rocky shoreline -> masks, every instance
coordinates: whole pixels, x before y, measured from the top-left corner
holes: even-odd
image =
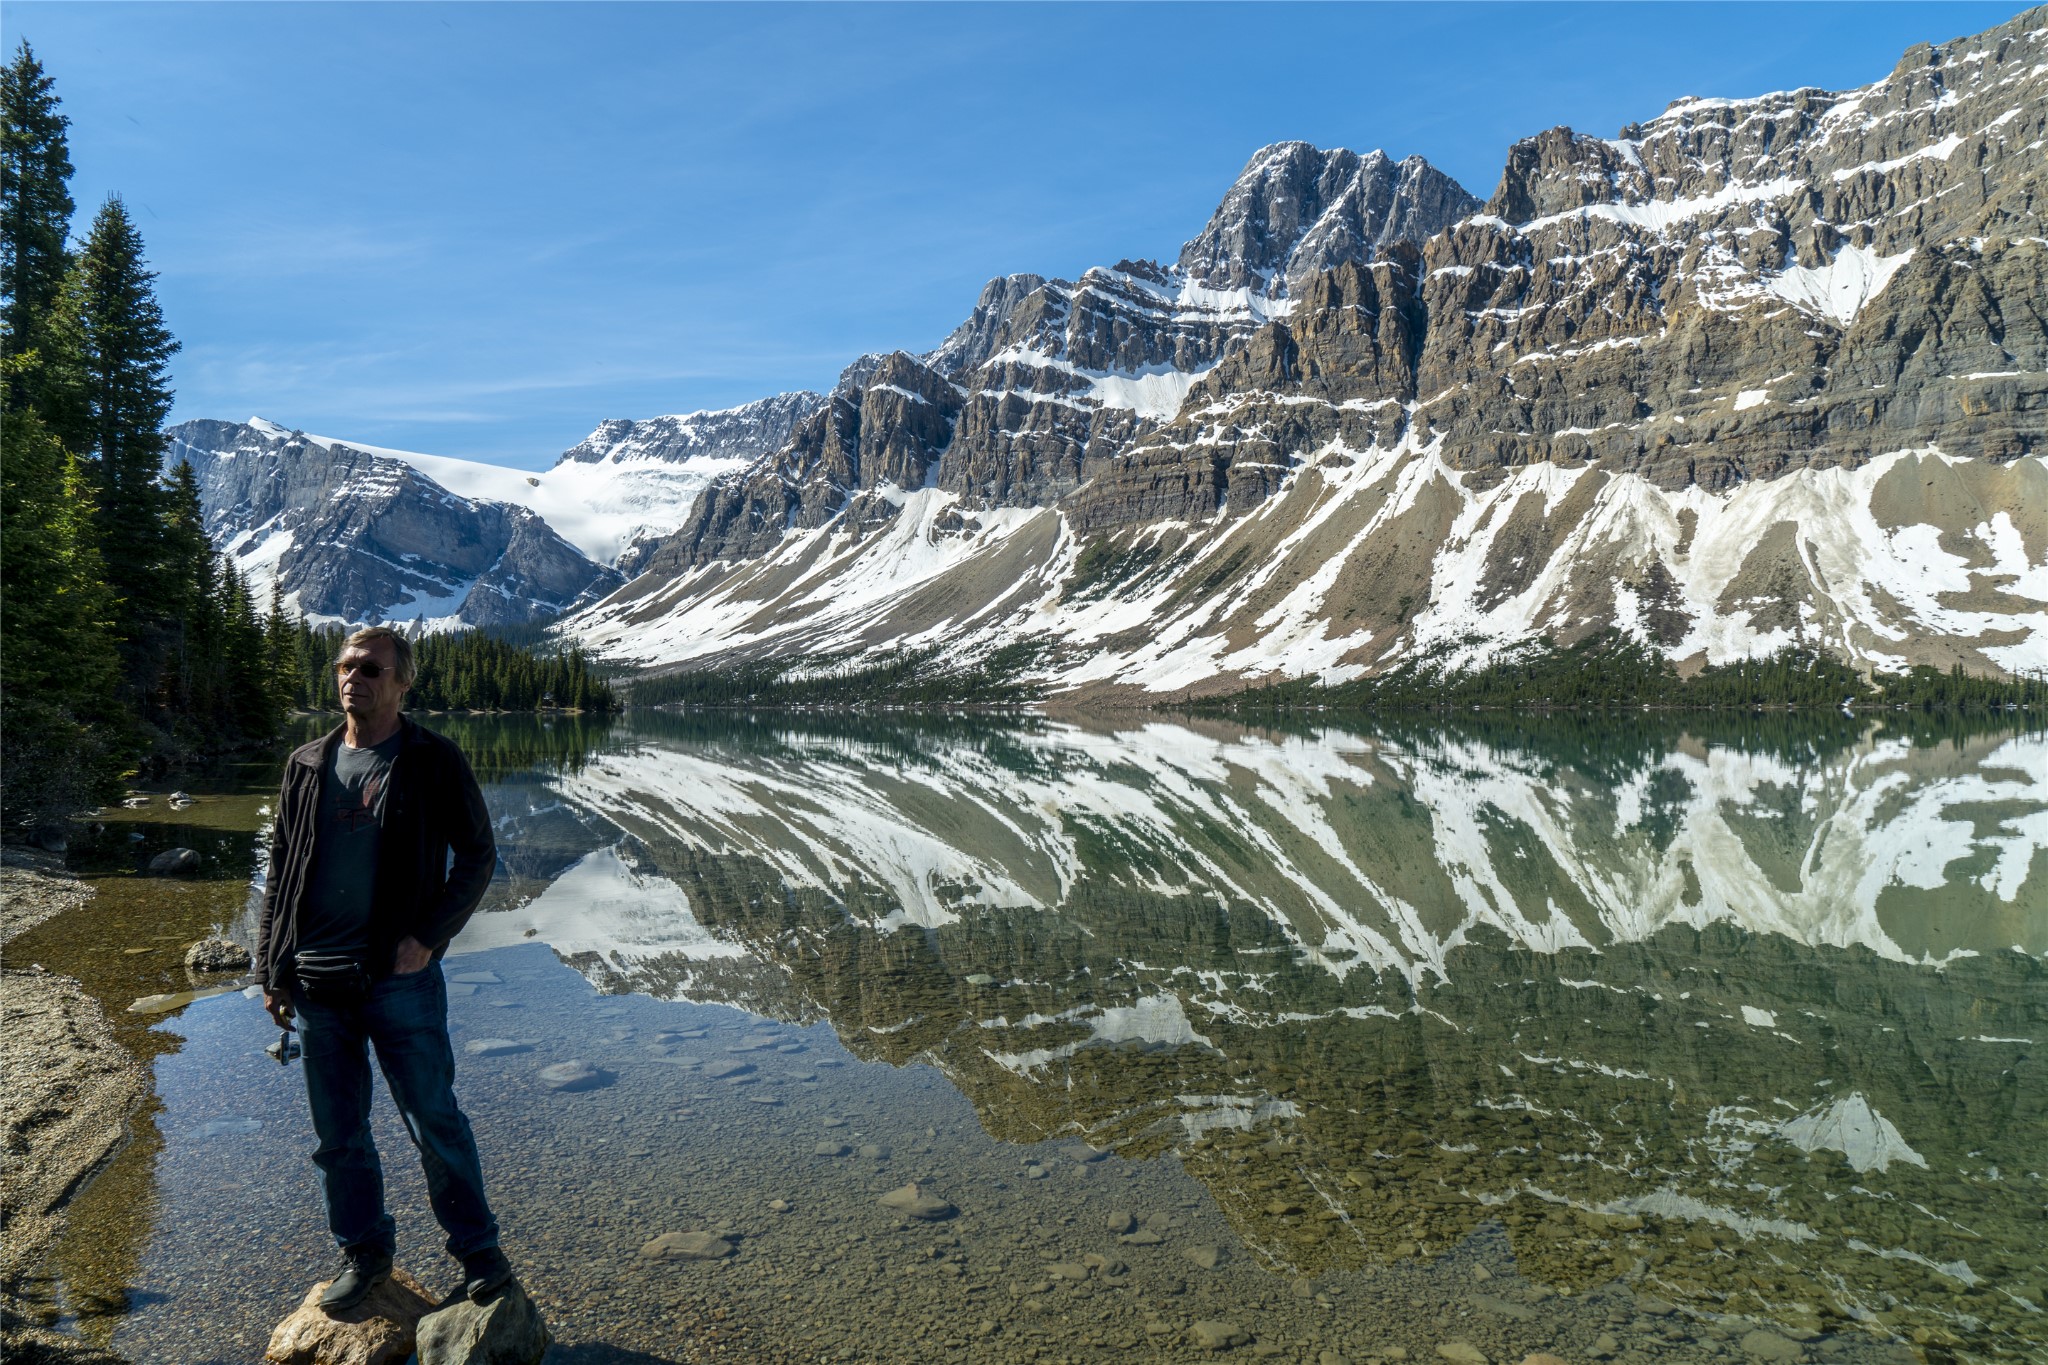
[[[19,1287],[54,1247],[63,1230],[66,1205],[128,1138],[129,1120],[150,1095],[151,1076],[117,1043],[101,1006],[74,980],[6,956],[0,975],[0,1069],[8,1079],[0,1094],[0,1135],[7,1158],[0,1180],[0,1346],[9,1360],[96,1363],[117,1359],[79,1340],[40,1327],[23,1310]],[[0,853],[0,946],[37,924],[86,904],[94,892],[62,870],[60,858],[9,847]]]

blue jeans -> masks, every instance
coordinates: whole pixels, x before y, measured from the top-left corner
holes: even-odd
[[[294,997],[311,1113],[319,1144],[315,1153],[330,1231],[344,1249],[394,1251],[395,1225],[386,1208],[382,1169],[370,1128],[372,1085],[366,1045],[373,1045],[390,1093],[421,1158],[433,1212],[447,1235],[446,1250],[460,1259],[499,1244],[498,1226],[485,1199],[481,1166],[471,1128],[453,1094],[454,1061],[446,1021],[446,985],[439,962],[431,962],[421,972],[379,980],[364,1004],[339,1010]]]

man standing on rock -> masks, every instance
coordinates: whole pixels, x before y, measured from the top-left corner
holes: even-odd
[[[345,723],[287,759],[273,836],[257,949],[265,1007],[280,1026],[299,1030],[328,1226],[346,1261],[320,1302],[333,1312],[355,1307],[391,1272],[396,1226],[386,1209],[381,1164],[371,1135],[370,1045],[423,1163],[434,1214],[447,1235],[446,1248],[462,1262],[467,1297],[484,1303],[513,1278],[485,1192],[475,1137],[453,1094],[453,1056],[446,1022],[447,992],[439,961],[483,895],[495,867],[494,835],[481,791],[460,749],[400,713],[414,674],[412,644],[393,630],[375,626],[349,635],[335,663]]]

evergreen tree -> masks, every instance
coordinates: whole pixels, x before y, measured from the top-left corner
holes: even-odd
[[[165,441],[161,428],[172,407],[167,363],[179,346],[165,326],[144,259],[141,237],[117,196],[102,207],[66,283],[62,307],[76,327],[87,406],[83,449],[96,476],[101,553],[117,607],[118,630],[127,648],[131,683],[148,686],[157,672],[147,638],[159,615],[154,605],[165,597],[166,499],[159,477]]]
[[[0,525],[5,527],[6,565],[0,580],[0,764],[6,776],[0,795],[8,835],[45,818],[104,801],[118,793],[120,777],[132,756],[135,738],[116,697],[118,667],[110,630],[110,612],[93,534],[90,492],[83,470],[31,410],[0,413]]]
[[[204,747],[208,736],[220,738],[217,727],[224,707],[222,665],[225,641],[221,618],[216,559],[209,546],[192,564],[178,566],[180,580],[171,603],[176,614],[166,620],[166,646],[154,702],[158,720],[173,730],[183,722],[189,737]]]
[[[46,323],[54,312],[68,265],[66,240],[75,206],[67,185],[73,169],[68,154],[68,118],[59,112],[52,81],[24,40],[10,65],[0,69],[0,343],[11,358],[46,346]],[[36,401],[39,376],[35,367],[9,373],[7,407],[16,408]]]
[[[209,562],[214,550],[205,530],[202,502],[195,472],[188,461],[180,460],[161,490],[162,528],[160,559],[162,574],[159,590],[150,596],[159,614],[176,621],[189,621],[200,608],[199,595],[211,574]]]
[[[274,734],[278,717],[273,709],[262,626],[245,579],[224,556],[219,563],[220,596],[217,609],[223,646],[220,650],[222,725],[243,742],[262,741]]]
[[[263,629],[265,672],[272,710],[280,726],[284,716],[298,701],[303,684],[294,624],[285,612],[281,581],[273,577]]]

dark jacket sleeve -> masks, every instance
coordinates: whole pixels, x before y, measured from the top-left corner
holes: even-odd
[[[442,822],[442,833],[454,855],[441,898],[428,912],[418,937],[428,948],[438,950],[455,937],[483,897],[496,868],[494,832],[484,798],[468,762],[459,749],[449,743],[442,752],[445,799],[438,802],[435,817]]]
[[[279,916],[280,887],[286,879],[282,874],[286,856],[287,824],[287,798],[290,788],[290,768],[288,763],[281,785],[272,826],[264,893],[258,920],[257,945],[254,959],[257,969],[265,974],[264,986],[271,986],[272,949],[274,936],[282,931]]]

